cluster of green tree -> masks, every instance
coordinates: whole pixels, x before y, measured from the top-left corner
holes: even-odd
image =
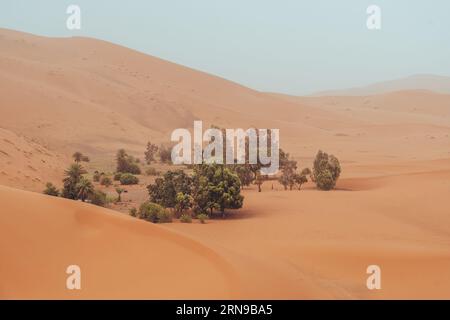
[[[103,172],[100,172],[96,170],[93,175],[93,181],[96,182],[100,183],[100,185],[102,185],[108,188],[108,187],[112,185],[113,183],[112,179]]]
[[[94,186],[90,180],[83,176],[87,171],[78,163],[73,163],[65,172],[65,176],[63,180],[63,186],[62,190],[58,190],[52,183],[47,183],[46,188],[42,193],[53,196],[60,196],[64,198],[75,200],[80,200],[84,202],[87,200],[95,205],[105,206],[107,202],[107,197],[105,193],[99,190],[95,190]]]
[[[308,176],[316,185],[318,189],[325,190],[330,190],[334,188],[341,172],[341,168],[338,159],[334,156],[323,152],[319,150],[314,161],[313,172],[310,168],[305,168],[300,171],[297,170],[298,166],[297,161],[291,159],[289,154],[280,149],[279,152],[279,169],[281,173],[276,180],[283,186],[285,190],[296,188],[301,191],[302,185],[308,182]],[[259,164],[243,164],[241,165],[234,165],[230,166],[240,179],[242,186],[246,186],[253,184],[258,185],[258,191],[261,192],[263,183],[270,180],[269,177],[260,174],[260,168],[263,166]]]
[[[309,168],[305,168],[299,172],[297,172],[297,161],[291,160],[290,155],[282,150],[280,150],[280,168],[281,174],[278,179],[279,183],[283,186],[285,190],[291,190],[296,186],[300,191],[302,185],[308,181],[307,176],[311,174],[311,170]]]
[[[117,181],[121,181],[119,182],[123,185],[131,185],[139,183],[139,179],[134,174],[141,174],[141,170],[139,166],[140,161],[132,156],[127,154],[127,153],[124,149],[120,149],[117,153],[116,158],[117,165],[113,180]]]
[[[140,174],[141,170],[139,166],[139,159],[137,159],[130,155],[128,155],[124,149],[119,149],[116,156],[117,166],[116,171],[117,173],[121,173]]]
[[[193,166],[193,175],[188,175],[182,170],[168,171],[161,177],[156,179],[155,182],[147,187],[150,195],[150,202],[158,204],[165,208],[172,208],[177,216],[181,216],[191,209],[196,216],[201,214],[211,216],[213,215],[214,211],[219,211],[225,218],[226,209],[237,209],[242,207],[244,198],[240,193],[241,187],[241,183],[238,176],[229,168],[225,165],[215,164],[202,164]]]

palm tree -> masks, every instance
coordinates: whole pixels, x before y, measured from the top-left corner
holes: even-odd
[[[115,189],[118,194],[117,202],[121,202],[121,195],[125,190],[122,188],[117,188]]]
[[[76,152],[71,156],[75,159],[73,160],[78,163],[82,161],[83,157],[83,154],[82,153],[77,151],[78,152]]]
[[[62,196],[65,198],[74,199],[78,199],[77,185],[80,181],[82,177],[83,173],[84,174],[88,172],[79,164],[77,163],[73,163],[65,172],[65,178],[63,179],[64,187],[63,186]]]
[[[76,186],[77,190],[77,194],[78,198],[82,200],[84,202],[88,197],[94,193],[94,187],[92,183],[87,179],[83,177],[82,177],[79,182]]]
[[[73,164],[65,171],[66,179],[68,178],[76,180],[77,180],[78,183],[82,175],[87,173],[87,172],[81,165],[77,163],[78,164]]]

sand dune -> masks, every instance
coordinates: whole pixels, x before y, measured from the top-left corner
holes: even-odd
[[[421,90],[428,90],[440,93],[450,94],[450,77],[427,74],[418,74],[403,78],[387,81],[380,82],[361,87],[358,87],[340,90],[323,91],[315,94],[317,96],[363,96],[379,94],[383,94],[395,91],[414,90],[420,89]]]
[[[10,186],[18,187],[27,190],[42,191],[42,185],[47,182],[60,182],[61,178],[61,174],[64,170],[63,163],[69,160],[64,156],[49,150],[43,146],[25,137],[21,137],[10,131],[0,128],[0,184]]]
[[[404,163],[403,168],[410,168],[409,173],[386,176],[342,179],[336,192],[320,192],[308,185],[304,191],[281,191],[281,186],[264,184],[262,194],[253,189],[245,191],[246,207],[225,221],[215,220],[206,224],[177,224],[155,225],[90,205],[0,186],[0,201],[2,205],[0,220],[1,285],[0,296],[4,298],[239,298],[335,299],[450,298],[450,224],[448,194],[448,182],[450,178],[450,160],[434,162],[433,170],[423,163]],[[82,267],[82,291],[65,290],[65,267],[76,263]],[[366,288],[366,267],[374,263],[382,268],[382,290],[372,292]]]
[[[0,186],[0,200],[2,207],[0,214],[0,298],[30,299],[49,298],[65,299],[96,298],[136,298],[140,299],[171,298],[230,298],[234,296],[235,278],[234,272],[227,262],[210,249],[198,243],[149,223],[128,217],[112,211],[81,203],[8,188]],[[81,290],[66,290],[66,267],[76,264],[81,268]]]
[[[172,131],[180,127],[191,128],[194,120],[202,120],[206,126],[213,124],[229,128],[247,127],[280,128],[282,147],[298,158],[309,162],[319,147],[337,155],[344,161],[398,161],[404,159],[434,159],[448,156],[450,121],[449,108],[450,96],[426,91],[405,91],[378,96],[360,97],[324,97],[304,98],[270,94],[255,91],[232,82],[103,41],[86,38],[47,38],[0,28],[0,127],[15,134],[32,139],[55,153],[70,156],[75,149],[87,153],[101,163],[110,162],[116,150],[122,147],[141,157],[147,141],[168,142]],[[46,169],[37,167],[38,172]],[[18,182],[17,187],[24,187]]]

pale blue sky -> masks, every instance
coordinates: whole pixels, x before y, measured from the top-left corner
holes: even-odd
[[[374,82],[423,73],[450,75],[450,0],[340,0],[165,0],[131,0],[127,1],[105,0],[0,0],[0,27],[8,28],[48,36],[62,36],[81,35],[108,40],[171,61],[226,78],[258,90],[299,94],[364,85]],[[82,30],[74,32],[66,29],[66,9],[69,4],[78,4],[82,11]],[[371,3],[382,7],[382,30],[370,32],[366,27],[366,9]]]

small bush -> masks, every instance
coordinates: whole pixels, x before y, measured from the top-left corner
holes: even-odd
[[[117,172],[129,173],[134,174],[140,174],[141,172],[136,160],[133,156],[127,154],[125,150],[124,149],[120,149],[117,153],[116,157],[117,165]]]
[[[101,177],[101,174],[97,171],[95,171],[93,175],[93,181],[95,182],[99,182]]]
[[[159,149],[159,153],[160,159],[162,163],[170,163],[171,161],[171,148],[168,146],[161,145]]]
[[[143,203],[140,207],[138,212],[137,215],[140,219],[142,219],[155,223],[164,223],[171,222],[172,220],[171,214],[166,209],[159,205],[148,201]]]
[[[113,180],[116,181],[120,181],[120,179],[123,173],[120,172],[116,172],[113,177]]]
[[[59,196],[59,193],[58,189],[50,182],[46,184],[46,188],[43,192],[44,194],[52,196]]]
[[[100,183],[102,185],[108,187],[112,185],[112,181],[111,178],[105,176],[101,178]]]
[[[164,211],[160,212],[157,215],[159,224],[160,223],[168,223],[172,222],[172,215],[169,211],[165,209]]]
[[[332,174],[329,170],[324,170],[318,173],[315,176],[317,187],[322,190],[330,190],[334,188],[336,182],[335,181]]]
[[[186,214],[182,214],[180,218],[180,222],[185,223],[191,223],[192,221],[192,219],[190,215]]]
[[[134,206],[133,208],[131,208],[129,212],[130,216],[135,217],[137,217],[137,210]]]
[[[160,171],[159,173],[155,168],[151,167],[146,170],[146,175],[151,176],[158,176],[160,175]]]
[[[93,194],[89,196],[88,200],[89,198],[90,203],[95,205],[104,207],[106,206],[108,202],[107,195],[103,192],[99,190],[95,190]]]
[[[313,169],[312,173],[313,179],[319,189],[324,190],[330,190],[334,188],[339,177],[341,173],[341,169],[340,164],[338,160],[335,156],[328,154],[319,150],[314,161]]]
[[[125,173],[121,175],[120,179],[120,183],[123,185],[132,185],[137,184],[139,183],[139,179],[135,176],[133,174],[127,173]]]
[[[209,219],[208,215],[204,214],[199,214],[197,217],[198,220],[203,224],[205,224],[208,219]]]
[[[129,163],[129,164],[126,171],[127,173],[136,174],[141,174],[141,170],[137,163]]]

